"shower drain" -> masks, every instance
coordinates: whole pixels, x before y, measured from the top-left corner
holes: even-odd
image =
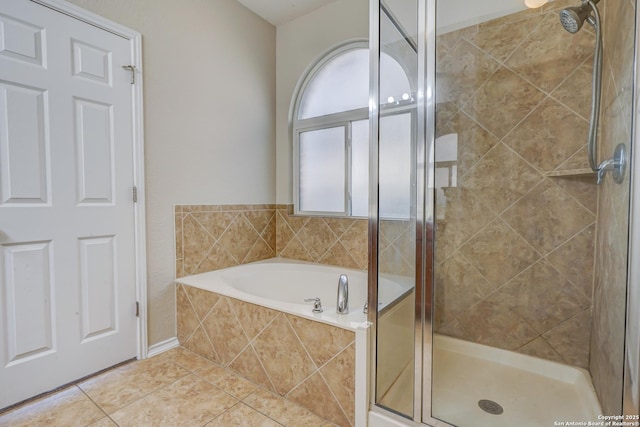
[[[495,415],[499,415],[503,413],[504,411],[502,407],[502,406],[495,402],[490,400],[483,400],[485,399],[478,401],[478,406],[484,411],[490,414]]]

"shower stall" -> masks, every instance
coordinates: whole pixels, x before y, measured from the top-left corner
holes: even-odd
[[[527,8],[522,0],[374,0],[370,1],[370,98],[371,176],[369,226],[369,320],[372,324],[370,412],[372,426],[428,424],[434,426],[552,426],[575,422],[622,421],[639,426],[639,268],[640,232],[633,220],[640,184],[633,167],[637,91],[636,0],[540,0],[535,8]],[[392,303],[378,299],[378,278],[413,282],[412,290]],[[393,94],[399,74],[408,89]]]

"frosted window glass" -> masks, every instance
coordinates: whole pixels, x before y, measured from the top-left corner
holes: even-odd
[[[368,206],[369,202],[368,197],[369,175],[369,120],[352,121],[352,183],[351,187],[352,207],[352,216],[368,217]]]
[[[368,107],[369,93],[368,81],[369,69],[369,55],[367,49],[354,49],[341,54],[331,60],[317,72],[305,89],[299,106],[298,118],[303,119]]]
[[[408,166],[412,164],[411,155],[411,113],[380,117],[379,132],[379,201],[380,217],[385,218],[409,218],[411,205],[411,168]]]
[[[299,199],[301,211],[345,212],[345,127],[335,127],[325,129],[303,132],[299,136]]]

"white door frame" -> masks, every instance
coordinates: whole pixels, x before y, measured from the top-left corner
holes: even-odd
[[[134,207],[136,282],[136,297],[139,304],[139,316],[137,322],[137,359],[147,358],[148,353],[147,330],[147,291],[145,211],[144,166],[143,110],[143,86],[141,34],[126,27],[63,0],[29,0],[31,1],[129,40],[131,47],[130,65],[134,66],[135,82],[132,86],[133,95],[132,99],[133,157],[134,172],[133,170],[134,185],[137,190],[137,203],[134,203]]]

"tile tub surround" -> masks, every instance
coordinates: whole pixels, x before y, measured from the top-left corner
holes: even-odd
[[[334,424],[287,400],[186,349],[180,347],[142,361],[137,361],[115,368],[70,387],[0,414],[0,427],[47,426],[53,427],[82,426],[100,427],[153,425],[158,426],[224,426],[243,425],[272,427],[291,426],[334,427]]]
[[[368,220],[363,218],[343,218],[293,215],[293,205],[175,205],[176,278],[280,256],[291,259],[366,270],[368,261]],[[415,240],[414,224],[410,221],[382,220],[380,227],[380,272],[402,275],[412,275]]]
[[[176,278],[280,256],[292,259],[359,269],[367,269],[368,232],[366,219],[325,217],[295,216],[290,213],[294,208],[290,205],[175,205]]]
[[[562,176],[566,172],[587,168],[586,146],[590,100],[591,67],[594,37],[589,30],[571,36],[558,22],[558,9],[580,1],[557,0],[538,9],[528,10],[438,36],[437,45],[437,135],[458,134],[457,186],[438,182],[436,236],[436,331],[459,338],[581,367],[588,367],[591,323],[595,228],[598,190],[593,176],[577,174]]]
[[[276,205],[175,205],[176,278],[270,258],[276,256]]]
[[[177,297],[178,339],[184,347],[242,376],[338,425],[348,427],[354,425],[355,409],[355,336],[354,332],[266,308],[197,288],[176,283]]]
[[[276,255],[287,258],[358,269],[366,269],[368,260],[367,254],[368,246],[368,220],[361,218],[345,218],[293,215],[293,205],[278,205],[277,211],[276,234]]]

